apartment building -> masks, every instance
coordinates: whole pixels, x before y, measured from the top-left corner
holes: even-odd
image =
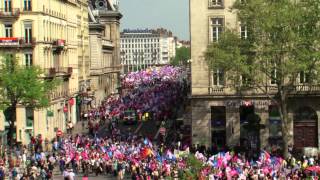
[[[192,73],[192,140],[194,144],[205,144],[207,147],[228,145],[232,147],[240,144],[252,149],[256,149],[282,144],[281,120],[275,106],[263,92],[251,90],[240,93],[230,86],[226,80],[226,74],[222,71],[210,71],[204,57],[204,53],[210,43],[218,40],[225,28],[230,28],[238,31],[240,36],[245,38],[248,34],[247,29],[238,22],[235,11],[230,11],[230,8],[236,0],[190,0],[190,17]],[[289,100],[289,118],[293,120],[290,124],[289,134],[291,138],[289,144],[291,144],[296,148],[301,148],[308,147],[319,148],[320,143],[319,118],[320,113],[319,96],[320,90],[319,86],[311,86],[304,85],[305,77],[301,76],[297,80],[296,90]],[[260,129],[254,134],[247,131],[244,127],[250,115],[260,118]],[[266,79],[266,87],[271,93],[275,83],[272,80]]]
[[[90,67],[89,71],[88,86],[90,90],[83,94],[86,99],[90,101],[91,99],[91,105],[95,106],[101,103],[106,97],[112,93],[117,93],[120,85],[120,75],[121,71],[120,56],[120,32],[119,28],[120,24],[120,20],[122,16],[118,9],[117,3],[109,3],[109,1],[104,1],[104,3],[98,3],[101,1],[92,0],[89,6],[89,18],[90,52]]]
[[[179,40],[181,41],[177,41],[177,46],[176,47],[177,49],[182,47],[189,48],[190,48],[190,41],[189,41]]]
[[[79,81],[85,81],[88,75],[89,51],[89,39],[88,16],[88,4],[86,0],[2,0],[0,4],[0,54],[11,54],[18,59],[21,65],[30,66],[40,66],[44,71],[45,78],[57,78],[62,82],[58,88],[51,94],[51,104],[48,108],[37,110],[27,107],[20,106],[17,108],[16,137],[17,141],[27,145],[30,141],[30,137],[41,134],[43,138],[51,139],[55,136],[58,129],[65,131],[67,121],[76,122],[77,117],[75,99],[79,89]],[[8,127],[7,120],[4,126]]]
[[[176,43],[171,31],[161,28],[156,30],[144,29],[145,30],[138,29],[132,30],[126,29],[121,32],[121,54],[121,63],[123,66],[125,72],[129,72],[134,71],[138,69],[144,69],[151,66],[158,65],[162,65],[169,64],[171,58],[175,56]]]

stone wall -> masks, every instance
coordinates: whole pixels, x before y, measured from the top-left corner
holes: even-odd
[[[231,147],[237,145],[240,141],[240,106],[242,101],[251,101],[256,103],[254,107],[255,113],[261,118],[260,124],[266,127],[260,129],[260,147],[265,148],[269,146],[269,139],[270,135],[269,130],[269,106],[271,105],[271,101],[267,98],[255,98],[247,99],[237,98],[231,99],[226,97],[221,99],[215,98],[193,98],[192,103],[192,143],[206,145],[207,147],[211,147],[211,128],[211,106],[226,106],[226,138],[227,145]],[[290,117],[289,133],[290,137],[289,144],[294,144],[294,140],[293,137],[294,133],[293,128],[294,120],[293,122],[294,114],[299,108],[307,106],[311,108],[317,112],[318,118],[318,129],[320,128],[320,121],[319,123],[320,111],[319,98],[307,98],[309,97],[300,98],[296,98],[290,99],[289,103],[289,119]],[[318,142],[319,141],[318,145],[320,145],[320,131],[318,130]]]

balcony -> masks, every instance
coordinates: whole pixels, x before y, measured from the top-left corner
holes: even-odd
[[[4,37],[0,38],[0,48],[33,48],[36,44],[36,40],[37,39],[33,38],[29,40],[28,40],[22,37]]]
[[[54,51],[57,53],[59,53],[63,50],[66,45],[66,41],[62,39],[59,39],[55,40],[52,42]]]
[[[95,76],[105,74],[117,72],[120,72],[121,68],[121,66],[116,66],[112,67],[109,67],[90,69],[90,75]]]
[[[59,76],[71,76],[72,72],[73,72],[73,68],[71,67],[59,67],[57,68],[56,69],[56,75]]]
[[[73,68],[71,67],[51,67],[53,68],[48,68],[44,69],[44,72],[45,76],[50,78],[51,76],[51,78],[57,76],[71,76],[72,72],[73,72]]]
[[[101,68],[97,68],[93,69],[90,69],[90,75],[95,76],[102,75],[103,73],[103,69]]]
[[[278,91],[277,87],[275,86],[256,87],[252,87],[244,88],[240,90],[235,89],[234,87],[228,86],[213,86],[211,87],[192,87],[192,94],[194,95],[198,95],[229,96],[253,96],[251,95],[259,96],[263,96],[267,93],[271,95],[275,95]],[[320,85],[296,85],[289,89],[290,96],[303,95],[320,95]]]
[[[103,68],[103,73],[105,74],[109,73],[118,72],[121,70],[121,65],[118,66],[108,67]]]
[[[102,39],[102,46],[106,48],[113,48],[114,47],[111,40],[110,40],[103,38]]]
[[[51,78],[55,77],[56,73],[56,69],[54,68],[45,68],[44,71],[45,76]]]
[[[20,15],[20,9],[18,8],[13,8],[10,10],[11,9],[0,8],[0,18],[3,19],[3,18],[8,19],[17,19]]]

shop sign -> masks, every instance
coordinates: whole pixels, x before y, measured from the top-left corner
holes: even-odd
[[[65,45],[65,40],[59,39],[57,41],[57,46],[60,47],[64,47]]]
[[[15,37],[10,37],[8,38],[0,38],[0,44],[3,45],[19,45],[19,39]]]
[[[63,107],[63,112],[66,113],[68,112],[68,107],[66,106]]]
[[[47,116],[49,117],[53,117],[54,115],[53,111],[49,110],[47,112]]]
[[[73,98],[72,98],[70,99],[69,100],[69,105],[72,106],[76,103],[75,102]]]
[[[230,101],[225,101],[225,106],[228,107],[232,107],[237,108],[241,106],[251,106],[260,107],[264,107],[272,105],[272,104],[271,100],[228,100]]]

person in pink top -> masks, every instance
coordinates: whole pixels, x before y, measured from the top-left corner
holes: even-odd
[[[85,173],[82,178],[82,180],[88,180],[88,173]]]

